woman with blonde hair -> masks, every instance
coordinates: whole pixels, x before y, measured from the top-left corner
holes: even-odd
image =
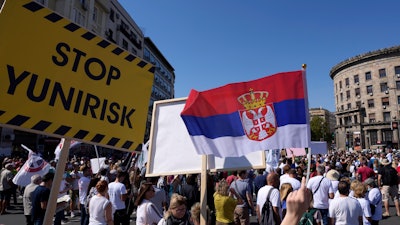
[[[199,202],[196,202],[191,208],[190,213],[191,211],[191,217],[190,219],[193,225],[200,225],[200,217],[201,207]]]
[[[358,183],[354,185],[353,190],[354,196],[359,202],[361,206],[363,213],[363,225],[371,225],[371,216],[372,216],[370,204],[369,199],[368,201],[365,197],[366,191],[367,193],[367,188],[366,184],[362,183]]]
[[[155,195],[155,191],[153,186],[151,182],[145,182],[140,187],[138,196],[135,202],[135,204],[137,207],[136,215],[137,217],[136,221],[136,225],[153,225],[158,223],[162,217],[161,213],[159,212],[157,208],[150,200]]]
[[[233,224],[234,222],[234,211],[236,207],[236,205],[241,204],[243,204],[243,199],[238,195],[234,189],[235,188],[230,188],[230,186],[228,182],[224,179],[222,179],[219,183],[219,184],[216,191],[213,196],[214,198],[214,202],[216,213],[216,225],[222,225]]]
[[[114,224],[112,216],[112,206],[111,202],[107,199],[108,183],[108,182],[104,180],[101,180],[97,182],[96,186],[97,194],[91,197],[89,204],[89,225],[114,225]]]
[[[158,225],[190,225],[190,219],[189,214],[187,208],[187,201],[185,197],[176,193],[173,193],[171,197],[170,204],[168,209],[165,213],[163,218],[158,222]]]
[[[282,215],[282,220],[285,217],[286,213],[286,201],[287,197],[293,190],[292,185],[289,183],[283,183],[280,188],[280,195]]]

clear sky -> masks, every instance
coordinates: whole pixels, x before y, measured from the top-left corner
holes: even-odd
[[[175,88],[175,97],[186,97],[192,88],[201,91],[231,83],[251,80],[280,72],[300,70],[303,63],[307,63],[307,82],[310,108],[321,107],[335,112],[333,82],[329,75],[331,68],[340,62],[354,56],[383,48],[400,45],[400,0],[337,0],[333,1],[313,0],[275,0],[130,0],[119,0],[123,6],[142,30],[145,36],[150,37],[174,68],[176,77]]]

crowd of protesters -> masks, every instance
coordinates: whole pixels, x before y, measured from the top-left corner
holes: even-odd
[[[137,224],[192,224],[199,223],[198,217],[191,216],[191,212],[198,212],[200,197],[200,174],[190,174],[156,177],[145,177],[145,165],[141,168],[135,167],[135,162],[126,163],[123,159],[107,159],[95,175],[92,171],[89,158],[78,158],[74,157],[67,162],[58,198],[69,195],[69,201],[62,206],[58,205],[54,220],[55,225],[68,223],[68,218],[80,216],[81,225],[96,224],[129,224],[135,216]],[[400,154],[389,148],[362,152],[339,151],[324,155],[312,155],[310,177],[306,186],[312,200],[307,204],[306,213],[311,212],[317,224],[355,224],[376,225],[383,217],[400,216],[399,197]],[[220,225],[230,224],[241,225],[250,225],[250,215],[255,215],[261,224],[262,209],[267,197],[273,206],[275,224],[288,223],[283,222],[288,213],[290,205],[301,204],[292,196],[301,189],[302,178],[306,176],[308,161],[306,156],[287,158],[283,156],[275,168],[268,165],[267,169],[232,171],[209,173],[207,183],[208,223]],[[25,162],[22,158],[3,158],[0,176],[0,214],[6,214],[11,200],[16,204],[18,195],[23,197],[24,213],[28,225],[43,223],[46,206],[57,162],[52,160],[49,175],[31,177],[31,184],[25,187],[18,187],[11,182],[12,178]],[[396,210],[396,215],[389,215],[389,197],[393,200]],[[290,216],[294,215],[291,209]]]

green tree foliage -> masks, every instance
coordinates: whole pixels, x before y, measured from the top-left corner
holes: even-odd
[[[311,132],[311,140],[314,141],[321,141],[321,140],[329,142],[332,140],[332,135],[329,131],[328,125],[326,121],[321,118],[316,116],[317,117],[313,117],[310,122]]]

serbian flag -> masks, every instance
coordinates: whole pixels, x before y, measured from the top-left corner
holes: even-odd
[[[20,186],[26,186],[31,183],[31,178],[34,174],[38,174],[42,176],[49,172],[49,168],[50,170],[50,165],[38,155],[34,153],[31,153],[29,157],[25,163],[20,169],[13,179],[13,183]]]
[[[198,154],[213,155],[220,157],[236,157],[245,155],[251,152],[272,149],[308,147],[311,139],[310,132],[306,83],[304,71],[294,71],[271,75],[263,78],[246,82],[234,83],[202,92],[191,90],[181,115]]]

